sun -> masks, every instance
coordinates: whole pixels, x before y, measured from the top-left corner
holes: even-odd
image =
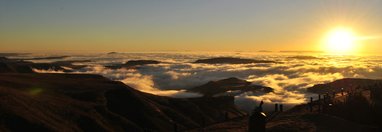
[[[328,34],[325,42],[327,51],[335,53],[347,53],[354,52],[355,48],[355,43],[356,37],[354,33],[350,28],[338,27],[333,29],[328,33]]]

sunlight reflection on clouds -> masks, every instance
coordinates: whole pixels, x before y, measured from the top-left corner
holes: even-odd
[[[296,104],[305,102],[307,97],[312,96],[306,92],[306,88],[316,84],[330,82],[338,79],[352,77],[378,79],[382,79],[382,67],[380,63],[382,60],[377,56],[364,56],[360,57],[348,56],[319,56],[320,59],[291,59],[289,55],[267,55],[237,54],[231,55],[244,58],[261,59],[265,59],[280,62],[278,63],[238,64],[218,64],[214,65],[206,64],[195,64],[191,62],[201,58],[208,58],[220,56],[230,56],[226,54],[206,54],[202,55],[196,54],[174,54],[176,53],[167,54],[163,53],[159,54],[144,53],[136,54],[132,53],[112,56],[104,55],[97,55],[85,58],[91,60],[97,60],[94,62],[82,64],[90,66],[76,71],[76,73],[88,73],[99,74],[114,80],[121,81],[130,86],[142,91],[160,95],[176,97],[198,97],[202,95],[188,92],[184,90],[207,83],[208,81],[217,80],[233,77],[247,80],[255,84],[262,85],[274,88],[274,92],[260,96],[251,93],[247,93],[236,96],[237,104],[247,105],[248,100],[256,101],[263,100],[269,103],[277,103]],[[155,65],[148,65],[142,66],[136,69],[109,69],[104,67],[105,65],[116,64],[120,64],[132,59],[146,59],[162,61],[163,63]],[[38,72],[60,72],[58,71],[49,71],[35,70]]]

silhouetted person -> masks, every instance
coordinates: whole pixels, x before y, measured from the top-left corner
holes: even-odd
[[[262,104],[263,106],[263,101],[261,101],[260,105],[253,110],[255,111],[253,111],[251,116],[249,118],[248,131],[251,132],[265,132],[266,128],[266,115],[267,114],[263,113],[263,111]]]
[[[310,112],[314,111],[313,110],[313,97],[310,97],[309,108]]]
[[[276,102],[275,107],[275,112],[278,112],[278,104]]]
[[[283,104],[281,104],[279,105],[280,109],[280,112],[283,112]]]

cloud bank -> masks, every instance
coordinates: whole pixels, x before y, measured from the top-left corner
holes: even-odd
[[[175,97],[200,97],[200,94],[187,92],[184,90],[204,84],[212,80],[218,80],[231,77],[235,77],[249,81],[255,84],[262,85],[274,88],[274,92],[263,95],[258,95],[248,92],[235,97],[235,102],[242,107],[249,107],[253,108],[256,102],[263,100],[267,104],[282,103],[286,105],[293,105],[303,103],[312,95],[306,92],[306,88],[316,84],[330,82],[338,79],[352,77],[378,79],[382,79],[382,59],[377,56],[317,56],[324,59],[303,59],[305,60],[293,59],[286,55],[238,55],[243,58],[263,59],[276,61],[282,63],[252,64],[218,64],[214,65],[204,64],[198,64],[190,63],[197,59],[220,56],[215,54],[211,55],[179,54],[142,54],[128,54],[116,56],[94,56],[86,59],[96,60],[95,62],[82,64],[89,66],[75,72],[80,73],[88,73],[99,74],[114,80],[120,81],[132,87],[142,91],[154,94]],[[153,59],[165,62],[160,64],[142,66],[135,69],[108,69],[103,66],[118,63],[123,63],[131,59]],[[37,72],[50,72],[41,70]]]

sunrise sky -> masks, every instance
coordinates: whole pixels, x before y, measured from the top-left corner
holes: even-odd
[[[0,0],[0,52],[7,52],[72,51],[116,51],[120,52],[173,51],[245,51],[271,50],[275,51],[286,50],[335,51],[342,48],[336,44],[352,40],[353,48],[350,52],[364,52],[377,53],[382,50],[382,9],[382,1],[372,0],[365,1],[361,0],[352,1],[320,0],[315,1],[299,0],[268,0],[264,1],[246,0],[159,0],[152,1],[146,0],[127,1],[117,0],[110,1],[100,0]],[[332,32],[339,27],[351,31],[351,36],[348,31],[338,30]],[[331,46],[325,46],[326,38],[330,40]]]

